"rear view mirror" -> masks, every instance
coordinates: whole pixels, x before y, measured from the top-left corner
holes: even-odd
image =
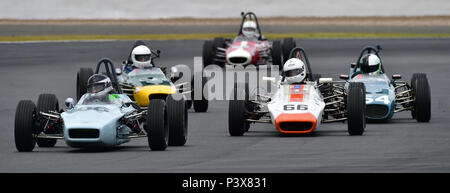
[[[119,68],[115,68],[115,72],[117,75],[121,75],[122,74],[122,70]]]
[[[67,98],[65,101],[65,106],[70,109],[72,109],[74,107],[75,103],[74,99],[72,98]]]
[[[333,79],[332,81],[332,78],[320,78],[319,81],[319,83],[322,83],[320,84],[325,83],[332,83]]]
[[[356,63],[352,63],[350,64],[351,68],[355,68],[356,67]]]
[[[399,74],[394,74],[393,76],[392,74],[392,79],[395,80],[401,79],[403,77]]]
[[[345,74],[341,74],[339,77],[340,79],[347,80],[349,79],[349,76]]]
[[[263,82],[264,81],[271,82],[275,82],[276,80],[276,78],[274,77],[262,77]]]

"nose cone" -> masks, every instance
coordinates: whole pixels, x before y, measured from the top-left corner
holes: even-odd
[[[117,144],[116,135],[117,122],[124,115],[120,112],[120,108],[116,106],[111,105],[109,106],[85,106],[79,107],[71,111],[62,113],[61,116],[64,121],[64,135],[66,144],[72,147],[83,147],[106,146],[112,146]]]
[[[101,128],[110,123],[118,120],[122,115],[119,107],[92,106],[82,106],[84,107],[77,108],[73,111],[66,112],[61,115],[63,119],[66,128]]]
[[[166,85],[148,85],[150,86],[136,87],[133,94],[135,100],[139,106],[144,107],[148,106],[150,95],[155,94],[164,94],[169,95],[175,93],[176,93],[176,89],[174,86]]]
[[[245,65],[250,63],[252,59],[252,55],[250,52],[252,48],[252,44],[250,44],[246,41],[241,41],[243,42],[236,42],[229,48],[228,49],[226,53],[226,60],[228,64],[235,65]]]

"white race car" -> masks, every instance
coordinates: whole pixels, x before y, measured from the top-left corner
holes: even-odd
[[[229,102],[229,132],[231,136],[242,136],[245,132],[249,130],[251,123],[270,123],[274,124],[279,132],[286,134],[311,133],[322,123],[341,121],[347,121],[348,125],[348,133],[351,135],[363,135],[365,127],[365,85],[357,82],[352,82],[348,87],[344,87],[344,81],[333,81],[332,78],[320,78],[320,75],[312,73],[309,62],[304,49],[296,47],[292,50],[289,58],[296,57],[305,62],[306,66],[306,77],[304,83],[300,84],[287,84],[284,80],[283,74],[277,82],[276,77],[265,77],[262,79],[276,84],[276,91],[272,94],[263,94],[250,91],[248,84],[236,84],[232,98]]]

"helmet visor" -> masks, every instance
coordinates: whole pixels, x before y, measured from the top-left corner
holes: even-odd
[[[92,93],[97,93],[101,91],[105,90],[106,86],[104,83],[96,83],[98,84],[93,84],[88,86],[87,91],[87,92]]]
[[[293,69],[291,70],[285,71],[285,76],[287,77],[291,77],[296,76],[302,73],[304,71],[301,69]]]
[[[245,31],[248,32],[256,32],[256,29],[251,27],[246,27],[242,29]]]
[[[141,62],[145,62],[150,60],[150,55],[148,54],[144,54],[146,55],[135,55],[135,60]]]

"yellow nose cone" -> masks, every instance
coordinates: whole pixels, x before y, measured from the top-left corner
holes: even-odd
[[[133,94],[134,98],[134,99],[139,106],[144,107],[148,106],[149,102],[150,95],[155,94],[164,94],[169,95],[175,93],[176,93],[176,88],[172,86],[168,85],[150,85],[148,86],[138,87],[134,88]]]

